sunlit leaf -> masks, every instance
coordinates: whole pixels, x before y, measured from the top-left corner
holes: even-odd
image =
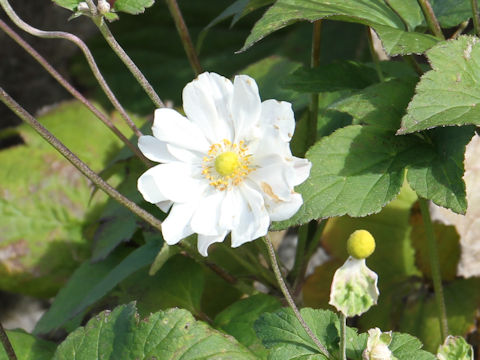
[[[55,343],[39,339],[21,330],[8,330],[6,333],[19,360],[51,360],[56,348],[56,344]],[[3,346],[0,346],[0,360],[9,360],[9,358],[5,352]]]

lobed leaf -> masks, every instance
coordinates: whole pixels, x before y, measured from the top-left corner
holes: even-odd
[[[374,28],[381,40],[386,51],[391,55],[415,53],[421,53],[433,46],[439,40],[431,36],[420,33],[406,32],[404,24],[395,12],[384,1],[374,0],[279,0],[272,6],[256,24],[241,50],[245,50],[269,34],[295,22],[302,20],[314,21],[325,18],[360,23]]]
[[[147,319],[140,319],[136,311],[135,304],[118,306],[112,312],[108,311],[103,312],[90,320],[85,327],[81,327],[70,334],[58,348],[52,360],[64,360],[119,359],[131,360],[138,359],[151,359],[155,358],[164,360],[175,359],[195,360],[208,359],[216,360],[225,359],[238,360],[258,359],[253,354],[232,338],[214,330],[204,323],[195,320],[187,310],[173,309],[152,314]]]
[[[426,53],[433,69],[424,74],[416,88],[416,93],[408,107],[407,113],[403,118],[398,134],[404,134],[441,126],[455,125],[480,124],[480,95],[479,85],[480,81],[480,64],[478,60],[480,56],[480,45],[478,38],[470,36],[462,36],[455,40],[442,42]]]

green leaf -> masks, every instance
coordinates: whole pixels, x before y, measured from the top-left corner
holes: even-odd
[[[416,338],[408,334],[398,333],[393,333],[391,345],[390,343],[389,347],[394,355],[400,360],[408,360],[412,359],[419,360],[435,360],[436,358],[433,354],[426,352],[428,351],[420,350],[423,346],[421,342]]]
[[[418,195],[431,200],[438,205],[448,208],[457,213],[464,214],[467,208],[466,191],[463,179],[464,169],[464,155],[466,146],[474,135],[475,129],[471,126],[459,128],[454,127],[433,129],[425,134],[430,143],[430,149],[424,151],[425,162],[419,163],[408,168],[407,179],[411,187],[416,191]]]
[[[280,303],[276,298],[263,294],[257,294],[241,300],[234,303],[217,315],[214,322],[215,327],[233,336],[242,344],[249,348],[256,355],[263,359],[267,358],[268,353],[259,340],[255,333],[253,324],[262,313],[275,311],[281,307]]]
[[[160,307],[165,308],[177,306],[184,308],[196,314],[201,313],[201,300],[205,282],[205,276],[202,267],[193,260],[182,255],[175,255],[167,261],[157,273],[159,279],[161,279],[157,285],[159,290],[162,295],[158,300]]]
[[[44,315],[37,324],[35,329],[35,333],[40,334],[47,333],[60,327],[73,317],[83,312],[91,305],[103,297],[118,284],[134,272],[151,264],[160,249],[160,243],[152,241],[126,255],[124,251],[112,253],[106,260],[95,264],[85,263],[77,269],[65,287],[60,291],[51,307]]]
[[[476,125],[480,124],[480,96],[478,85],[480,81],[480,66],[477,61],[480,55],[480,45],[477,37],[467,36],[462,36],[455,40],[443,42],[426,52],[431,64],[432,70],[424,74],[416,89],[416,93],[408,107],[407,114],[403,117],[401,127],[397,133],[404,134],[439,126],[472,124]]]
[[[223,11],[207,25],[206,30],[214,26],[220,22],[228,18],[233,16],[233,18],[230,27],[234,26],[240,19],[248,14],[253,11],[261,7],[265,6],[274,2],[274,0],[237,0],[229,6]]]
[[[21,330],[7,330],[6,332],[8,337],[19,360],[51,360],[56,348],[56,344],[55,343],[39,339]],[[2,345],[0,347],[0,360],[7,360],[9,359]]]
[[[274,313],[265,313],[255,322],[254,327],[258,337],[261,339],[265,347],[271,349],[269,359],[281,360],[302,359],[312,359],[324,360],[327,358],[321,354],[316,346],[311,339],[306,333],[291,309],[284,308]],[[331,354],[338,352],[339,338],[339,321],[336,314],[327,310],[317,310],[306,308],[300,310],[302,316],[313,332]],[[351,328],[347,328],[347,353],[350,358],[357,360],[361,360],[361,351],[366,347],[366,338],[365,334],[357,335],[356,330]]]
[[[436,16],[442,27],[448,28],[453,27],[457,25],[466,20],[470,19],[472,16],[471,0],[430,0],[433,9]]]
[[[276,225],[276,229],[306,222],[310,220],[347,214],[351,216],[363,216],[377,212],[398,194],[403,183],[405,166],[415,161],[422,146],[420,140],[412,137],[408,138],[396,137],[385,131],[369,126],[352,125],[338,130],[331,135],[320,140],[308,151],[306,157],[313,163],[309,179],[295,189],[302,194],[304,203],[297,213],[290,219]]]
[[[356,89],[362,89],[378,81],[378,75],[374,69],[362,63],[350,61],[342,61],[315,68],[309,68],[303,67],[298,69],[290,75],[285,76],[283,87],[300,92],[314,93]]]
[[[85,327],[79,328],[69,335],[58,348],[52,360],[123,359],[127,360],[156,358],[164,360],[183,359],[197,360],[206,359],[218,360],[223,359],[239,360],[258,359],[232,338],[214,330],[204,323],[195,320],[191,314],[184,310],[178,309],[157,312],[144,319],[139,319],[134,303],[117,307],[112,312],[108,311],[100,313],[89,321]]]
[[[410,33],[405,31],[403,22],[396,14],[384,1],[376,0],[361,1],[355,0],[279,0],[269,9],[255,26],[246,41],[242,50],[245,50],[269,34],[295,22],[302,20],[314,21],[329,17],[333,19],[359,23],[370,26],[375,29],[383,43],[385,50],[391,55],[414,53],[420,53],[432,47],[438,40],[432,36],[419,33]]]
[[[2,239],[0,249],[2,260],[0,264],[0,289],[40,297],[50,297],[54,295],[78,265],[89,256],[90,241],[89,236],[97,225],[98,214],[107,197],[101,191],[91,198],[91,183],[74,167],[27,125],[22,125],[17,129],[26,143],[0,151],[0,161],[2,168],[0,175],[0,219],[0,231]],[[120,141],[92,114],[79,102],[65,102],[39,117],[39,121],[95,171],[101,170],[112,154],[120,148]]]
[[[424,16],[422,11],[417,1],[418,0],[389,0],[388,3],[392,9],[394,9],[397,13],[406,23],[409,31],[414,31],[417,26],[425,22]]]
[[[123,12],[135,15],[145,12],[145,8],[151,7],[154,3],[154,0],[115,0],[113,9],[118,12]],[[60,6],[68,9],[72,11],[76,10],[79,3],[84,0],[53,0],[56,4]],[[112,14],[108,15],[112,17]]]

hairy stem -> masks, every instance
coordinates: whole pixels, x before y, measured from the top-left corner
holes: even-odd
[[[478,36],[480,36],[480,18],[478,6],[478,0],[471,0],[472,14],[473,21],[475,34]]]
[[[24,121],[30,125],[49,143],[82,173],[89,179],[99,188],[118,202],[156,229],[161,232],[161,221],[156,218],[133,202],[126,198],[106,182],[83,162],[46,129],[31,115],[17,103],[0,86],[0,100]],[[238,282],[235,278],[216,265],[202,259],[203,263],[228,282]],[[195,259],[197,255],[196,250],[192,250],[187,247],[181,246]],[[242,288],[247,294],[248,289],[240,283],[238,288]]]
[[[57,71],[51,66],[47,60],[43,57],[2,20],[0,18],[0,27],[6,34],[26,51],[61,85],[74,97],[82,103],[112,131],[132,152],[148,166],[152,163],[141,153],[137,146],[131,143],[116,126],[112,123],[108,117],[104,114],[89,101],[78,91]]]
[[[17,357],[14,350],[12,345],[4,329],[2,324],[0,322],[0,340],[7,355],[9,360],[17,360]]]
[[[114,199],[127,208],[139,217],[161,232],[161,221],[125,197],[101,178],[101,177],[92,170],[53,135],[45,128],[31,115],[16,102],[0,86],[0,100],[4,103],[18,116],[24,121],[34,128],[34,130],[48,142],[81,172],[97,186]]]
[[[383,73],[380,66],[380,61],[377,53],[375,50],[373,42],[372,31],[370,27],[366,27],[369,47],[372,59],[374,63],[377,74],[378,77],[380,82],[384,82],[385,80]]]
[[[340,352],[341,360],[347,360],[346,353],[346,316],[342,313],[340,313]]]
[[[100,18],[99,20],[94,19],[94,21],[107,42],[112,49],[123,62],[127,67],[135,78],[145,91],[157,108],[166,107],[149,82],[144,75],[116,40],[107,25],[105,21]]]
[[[312,146],[316,141],[318,116],[319,96],[318,92],[313,94],[311,94],[309,123],[308,128],[309,128],[308,147]],[[322,21],[318,20],[314,22],[313,29],[312,41],[311,60],[311,68],[315,68],[319,66],[320,54],[320,43],[321,35]]]
[[[444,341],[448,334],[448,326],[445,302],[444,299],[441,275],[439,262],[437,245],[431,220],[428,201],[423,198],[419,198],[420,207],[425,229],[425,233],[427,238],[429,258],[434,289],[437,306],[437,314],[439,319],[442,342]]]
[[[318,348],[323,355],[330,359],[330,354],[326,348],[315,335],[303,318],[294,301],[289,291],[281,273],[280,269],[278,265],[277,258],[271,241],[267,233],[267,235],[264,238],[265,243],[269,251],[269,255],[273,270],[276,278],[283,294],[290,307],[291,307],[295,315],[306,332]]]
[[[186,53],[191,66],[197,76],[204,71],[202,69],[195,48],[193,44],[187,27],[177,2],[176,0],[166,0],[166,3],[172,16]]]
[[[7,0],[0,0],[0,4],[11,20],[20,28],[30,34],[41,38],[54,39],[64,39],[72,42],[81,49],[95,77],[108,98],[116,109],[132,130],[137,136],[141,136],[142,134],[115,96],[103,77],[90,51],[86,45],[81,39],[74,35],[69,33],[58,31],[43,31],[35,28],[24,22],[15,12]]]
[[[429,1],[430,0],[417,0],[420,5],[428,25],[433,34],[437,37],[443,40],[445,39],[444,35],[443,34],[439,23],[435,15],[432,7]]]

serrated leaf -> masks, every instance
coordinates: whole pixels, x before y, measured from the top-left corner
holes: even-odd
[[[475,127],[469,126],[459,128],[451,127],[434,129],[426,133],[430,143],[430,149],[425,149],[424,153],[426,162],[418,163],[408,168],[407,179],[411,187],[416,191],[418,195],[431,200],[436,204],[450,209],[457,213],[464,214],[467,208],[466,191],[466,187],[463,179],[464,169],[463,161],[466,146],[474,135]],[[427,157],[429,152],[432,154],[431,158]]]
[[[159,358],[163,360],[184,359],[194,360],[209,359],[215,360],[226,359],[237,360],[258,359],[232,338],[214,330],[204,323],[195,320],[192,315],[185,310],[173,309],[152,314],[148,318],[141,320],[138,315],[134,304],[120,306],[112,311],[105,311],[90,320],[85,327],[79,328],[69,335],[58,348],[52,360],[122,359],[126,360]]]
[[[254,353],[262,359],[266,359],[268,353],[261,343],[255,333],[254,327],[254,323],[262,313],[275,311],[281,307],[280,303],[276,298],[263,294],[258,294],[238,301],[231,305],[216,316],[214,323],[215,327],[235,337],[241,343],[250,349]]]
[[[415,162],[422,145],[420,141],[412,137],[408,138],[395,137],[389,133],[371,126],[352,125],[338,130],[331,135],[322,139],[309,150],[306,157],[313,163],[309,179],[295,190],[302,194],[304,203],[297,213],[289,220],[279,223],[278,228],[307,222],[312,219],[322,218],[347,214],[351,216],[363,216],[378,212],[399,193],[404,177],[404,168],[411,162]]]
[[[436,16],[441,26],[447,28],[453,27],[468,19],[472,18],[472,9],[471,0],[430,0],[431,5]]]
[[[19,360],[51,360],[56,348],[56,344],[55,343],[39,339],[29,334],[22,330],[7,330],[6,333]],[[9,358],[5,352],[3,346],[0,346],[0,360],[9,360]]]
[[[246,41],[242,50],[245,50],[267,35],[297,21],[303,20],[314,21],[329,17],[333,19],[354,22],[370,26],[375,29],[383,43],[385,50],[391,55],[414,53],[420,53],[432,47],[439,40],[431,36],[419,33],[410,33],[405,31],[403,22],[385,2],[378,0],[361,1],[355,0],[279,0],[269,9],[255,26]]]
[[[302,359],[314,360],[313,359],[323,360],[327,359],[320,352],[309,336],[308,336],[291,309],[284,308],[274,313],[265,313],[255,322],[254,327],[258,337],[261,339],[265,347],[271,349],[269,359],[281,360]],[[336,314],[328,310],[317,310],[305,308],[300,311],[302,316],[313,332],[330,353],[334,353],[338,352],[339,340],[339,321]],[[347,355],[354,360],[361,360],[361,351],[366,347],[366,334],[358,335],[355,329],[347,328]]]
[[[428,352],[420,349],[423,347],[421,342],[416,338],[408,334],[400,333],[393,333],[391,345],[390,343],[389,347],[394,355],[400,360],[408,360],[412,359],[419,360],[435,360],[436,358],[433,354]]]
[[[426,52],[432,66],[432,70],[424,74],[416,88],[416,93],[408,107],[407,114],[403,117],[401,127],[397,133],[404,134],[439,126],[472,124],[476,125],[480,124],[480,95],[478,84],[480,80],[480,65],[477,60],[480,56],[480,45],[478,38],[470,36],[462,36],[457,39],[443,42]]]

